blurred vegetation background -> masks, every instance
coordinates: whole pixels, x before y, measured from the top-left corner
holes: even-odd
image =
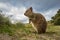
[[[10,35],[11,35],[15,34],[13,33],[16,32],[17,29],[24,27],[24,26],[25,25],[20,22],[14,24],[10,22],[12,21],[8,18],[10,17],[7,17],[3,14],[2,13],[1,9],[0,12],[0,33],[6,33]]]
[[[51,22],[52,23],[55,25],[60,25],[60,9],[59,9],[56,14],[56,15],[51,18],[52,19]]]
[[[49,37],[49,40],[52,39],[53,40],[53,39],[57,39],[60,38],[60,31],[59,31],[60,30],[60,26],[56,26],[56,25],[60,25],[60,9],[57,11],[56,15],[51,18],[52,20],[46,22],[49,24],[47,25],[47,33],[44,34],[39,36],[39,34],[36,33],[34,33],[35,30],[32,28],[31,24],[28,24],[28,23],[27,24],[24,24],[20,22],[15,23],[15,24],[11,23],[11,21],[9,17],[6,17],[4,14],[2,14],[2,11],[0,10],[0,34],[8,34],[10,36],[16,35],[14,37],[17,36],[17,38],[19,38],[19,40],[23,40],[24,39],[24,40],[27,40],[28,39],[28,40],[32,38],[32,40],[39,40],[39,39],[48,40]],[[54,35],[57,35],[57,36]],[[56,31],[54,32],[54,31]],[[40,36],[42,36],[40,37]],[[24,37],[26,37],[24,38]],[[46,37],[44,38],[44,37]],[[30,38],[28,39],[28,38]],[[55,32],[56,32],[56,33]],[[57,37],[58,36],[58,37]]]

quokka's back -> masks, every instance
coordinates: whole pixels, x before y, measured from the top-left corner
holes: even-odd
[[[35,13],[32,11],[32,7],[28,8],[30,9],[27,9],[25,13],[23,14],[29,18],[29,22],[32,23],[33,26],[32,27],[37,31],[35,32],[41,33],[45,33],[46,31],[47,23],[45,17],[41,14]]]

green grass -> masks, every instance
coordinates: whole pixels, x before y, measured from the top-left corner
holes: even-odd
[[[9,35],[13,35],[13,33],[11,29],[12,28],[7,25],[3,25],[1,26],[0,27],[0,34],[3,34],[1,33],[5,34],[5,33]]]
[[[10,27],[5,27],[2,29],[0,29],[0,31],[4,32],[2,33],[7,33],[11,36],[13,36],[13,35],[17,37],[18,40],[60,40],[60,26],[48,25],[47,28],[46,33],[42,34],[39,34],[35,33],[35,31],[30,24],[24,24],[26,25],[22,24],[20,25],[19,23],[18,25],[14,25]]]
[[[26,24],[24,28],[25,29],[23,29],[19,31],[21,33],[18,33],[20,37],[20,40],[60,40],[60,26],[48,25],[47,28],[46,33],[42,34],[38,34],[33,32],[35,31],[30,24]]]

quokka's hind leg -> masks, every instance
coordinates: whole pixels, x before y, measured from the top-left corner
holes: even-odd
[[[42,30],[44,34],[46,32],[47,24],[45,24],[42,26]]]
[[[45,29],[41,32],[45,33],[47,31]]]
[[[45,26],[41,26],[37,28],[38,34],[45,33],[46,31],[46,27]]]
[[[40,30],[38,30],[38,34],[41,34],[43,32]]]
[[[39,34],[43,33],[41,28],[37,28],[38,34]]]
[[[45,33],[46,31],[44,28],[43,31],[41,27],[39,30],[38,28],[38,34]]]
[[[43,26],[42,26],[41,30],[42,28],[42,33],[45,33],[46,32],[46,28],[47,27]]]

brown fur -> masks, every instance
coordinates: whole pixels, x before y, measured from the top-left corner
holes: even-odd
[[[25,13],[23,14],[29,18],[29,23],[31,23],[32,22],[34,26],[37,30],[38,33],[45,33],[46,31],[47,23],[45,17],[43,15],[36,13],[33,12],[32,7],[28,8],[30,9],[27,9]]]

